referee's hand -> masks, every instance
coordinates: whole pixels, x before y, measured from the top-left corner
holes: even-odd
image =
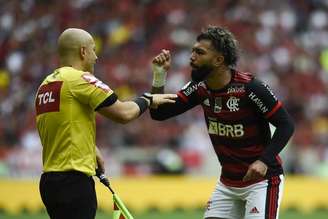
[[[149,107],[153,108],[157,108],[160,105],[168,103],[174,103],[176,102],[176,98],[179,97],[175,94],[155,94],[151,95],[153,96],[153,102],[151,106]]]
[[[105,175],[100,169],[96,169],[96,176],[99,178],[100,182],[104,184],[105,186],[110,187],[110,183],[109,180]]]
[[[246,174],[243,178],[243,182],[254,180],[257,180],[265,176],[268,168],[266,164],[259,160],[257,160],[250,165]]]

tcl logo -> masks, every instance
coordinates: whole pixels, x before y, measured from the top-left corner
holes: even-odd
[[[44,104],[55,102],[55,98],[54,100],[52,91],[48,92],[42,93],[37,95],[39,96],[37,96],[39,100],[38,103],[39,105]]]
[[[57,81],[46,84],[45,84],[40,87],[36,96],[35,102],[35,106],[37,115],[44,113],[51,112],[58,112],[60,109],[60,93],[63,82],[61,81]]]

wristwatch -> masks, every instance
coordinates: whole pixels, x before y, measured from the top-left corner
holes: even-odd
[[[142,97],[143,97],[149,100],[149,106],[151,106],[153,102],[153,95],[151,93],[147,92],[146,92],[144,93],[143,93]]]

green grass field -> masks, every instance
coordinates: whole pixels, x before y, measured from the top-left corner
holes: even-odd
[[[156,211],[133,215],[135,219],[201,219],[203,215],[203,212],[199,210],[195,211],[178,211],[170,212],[164,213],[166,212],[160,212]],[[294,211],[289,211],[280,213],[280,219],[328,219],[328,211],[318,211],[308,214],[302,214],[298,212]],[[47,216],[44,212],[39,214],[35,214],[31,215],[27,214],[23,214],[18,216],[11,216],[0,214],[0,219],[47,219]],[[113,215],[101,212],[98,212],[96,219],[111,219]]]

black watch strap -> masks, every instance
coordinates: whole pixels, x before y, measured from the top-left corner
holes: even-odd
[[[151,106],[153,102],[153,95],[151,93],[145,92],[147,93],[143,93],[142,97],[143,97],[149,100],[150,104],[148,105]]]

